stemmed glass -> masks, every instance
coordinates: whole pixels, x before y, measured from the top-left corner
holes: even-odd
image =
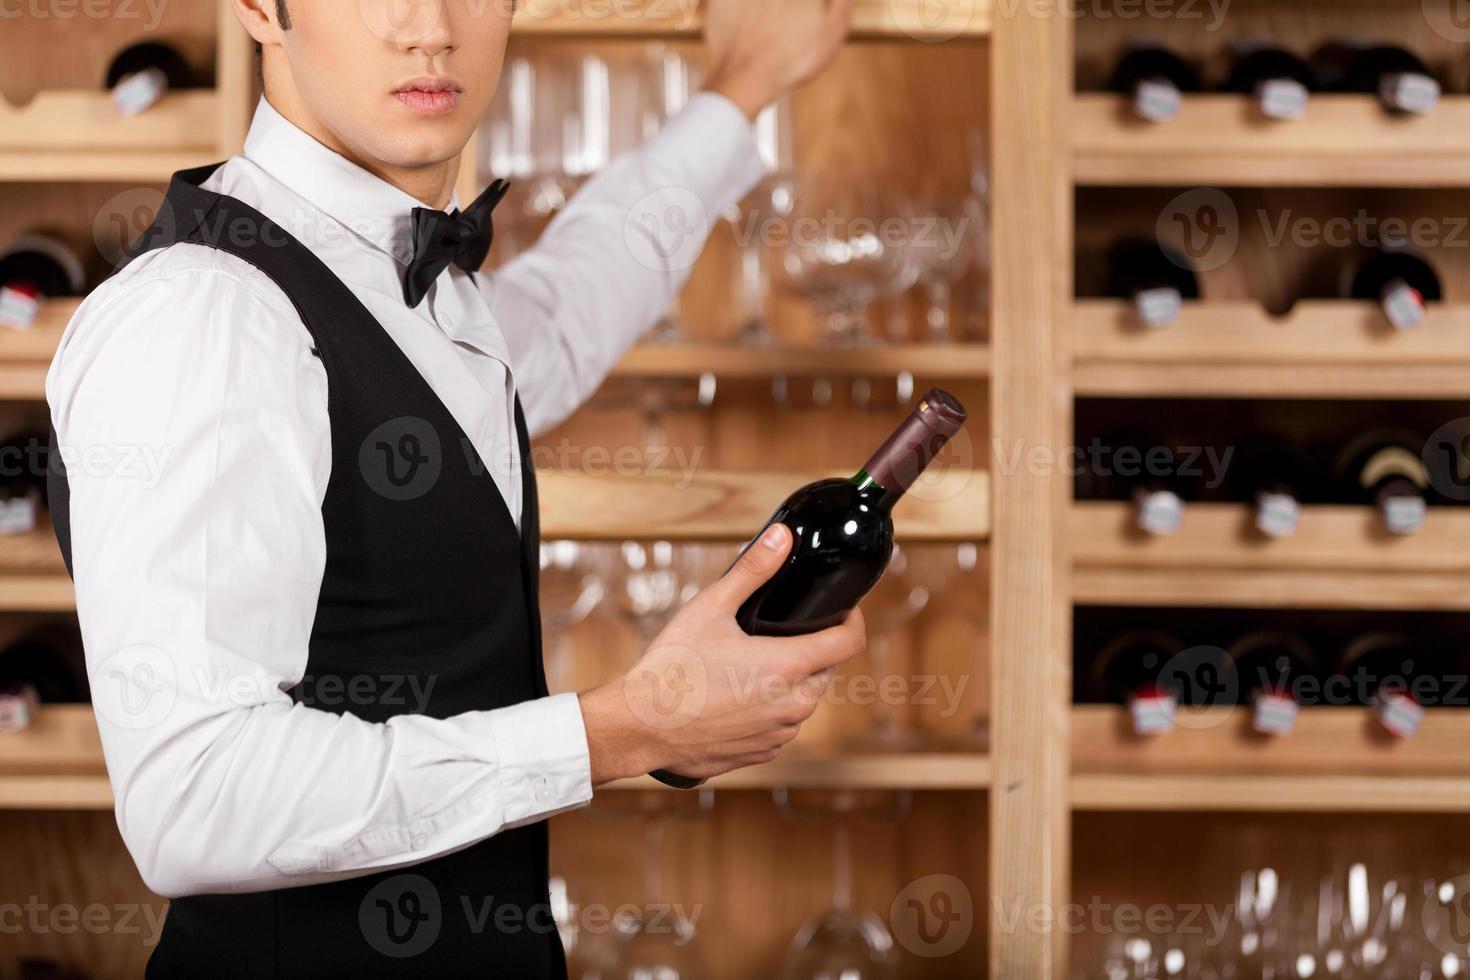
[[[971,165],[971,202],[973,262],[969,308],[962,339],[969,341],[982,342],[989,340],[989,315],[991,296],[991,257],[992,253],[991,186],[988,136],[983,131],[973,130],[968,135]]]
[[[931,593],[928,585],[918,573],[907,550],[895,544],[888,568],[880,582],[864,600],[862,606],[868,631],[868,648],[880,693],[886,686],[883,680],[894,670],[893,639],[898,630],[909,623],[929,604]],[[864,741],[880,749],[895,751],[912,749],[922,741],[920,734],[911,728],[907,702],[891,705],[881,692],[875,703],[873,728]]]
[[[794,200],[795,162],[794,129],[790,96],[784,95],[757,116],[755,131],[758,148],[765,167],[765,176],[745,200],[734,206],[726,216],[735,230],[740,253],[740,290],[744,319],[736,336],[736,342],[745,346],[771,346],[777,341],[768,316],[771,274],[769,265],[771,231],[776,224],[790,218]]]
[[[782,970],[783,980],[893,980],[897,961],[893,937],[879,916],[855,910],[852,897],[852,864],[849,819],[853,804],[849,794],[840,794],[834,802],[837,815],[833,825],[832,908],[803,924],[791,943]],[[779,808],[789,817],[795,814],[786,789],[775,789],[773,794]],[[907,796],[901,797],[900,815],[907,806]]]
[[[640,642],[639,653],[646,650],[678,609],[699,590],[698,578],[690,573],[698,560],[698,547],[693,545],[677,546],[668,541],[642,542],[626,541],[619,548],[621,560],[615,576],[614,605],[619,614],[635,627]]]
[[[923,220],[917,223],[911,249],[918,271],[918,279],[926,299],[925,340],[932,343],[947,343],[956,340],[952,317],[954,287],[975,265],[978,248],[979,203],[969,195],[933,195],[924,201],[920,209]]]
[[[639,85],[643,138],[651,138],[688,103],[698,84],[696,67],[679,52],[662,43],[654,43],[648,46],[647,57],[642,66]],[[645,343],[668,344],[684,342],[687,338],[683,323],[679,297],[675,296],[668,307],[644,338]]]
[[[605,588],[587,547],[576,542],[562,540],[541,543],[539,590],[543,634],[545,641],[548,684],[553,693],[575,690],[572,652],[568,630],[587,618],[599,605],[605,596]]]
[[[867,311],[878,297],[911,287],[915,270],[908,245],[913,225],[906,200],[894,191],[873,185],[850,187],[840,176],[812,175],[794,181],[792,215],[781,265],[785,286],[806,298],[824,320],[822,344],[843,347],[862,346],[874,342],[867,321]]]

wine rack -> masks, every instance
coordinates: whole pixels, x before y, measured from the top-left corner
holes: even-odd
[[[673,0],[640,0],[612,5],[600,0],[527,0],[518,12],[514,30],[524,36],[588,36],[601,37],[610,35],[674,37],[698,33],[702,28],[702,12],[695,4]],[[854,37],[888,38],[898,36],[927,41],[942,41],[959,37],[982,38],[990,31],[992,14],[990,0],[967,0],[935,6],[920,0],[857,0],[854,12]]]

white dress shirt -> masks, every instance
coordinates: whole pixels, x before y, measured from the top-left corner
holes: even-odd
[[[243,260],[207,247],[180,243],[141,257],[89,295],[65,332],[45,388],[71,486],[70,517],[77,602],[98,720],[121,832],[148,886],[163,896],[254,891],[322,882],[405,866],[462,849],[490,835],[585,804],[591,797],[589,754],[577,697],[569,694],[439,721],[411,713],[380,724],[292,703],[287,692],[302,679],[325,561],[322,506],[332,465],[326,376],[307,329],[279,287]],[[685,278],[687,262],[649,260],[667,253],[638,213],[670,193],[716,217],[753,187],[762,169],[751,126],[732,102],[702,93],[655,138],[588,183],[532,249],[489,276],[444,272],[417,310],[405,306],[400,285],[414,199],[323,147],[261,100],[242,156],[229,160],[204,186],[255,207],[312,249],[380,322],[463,427],[519,522],[522,507],[513,405],[518,390],[533,435],[555,426],[591,395],[621,354],[657,319]]]

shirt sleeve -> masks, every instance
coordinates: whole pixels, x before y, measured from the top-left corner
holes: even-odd
[[[419,863],[589,801],[591,794],[588,752],[578,698],[570,694],[442,720],[406,715],[381,724],[293,704],[287,692],[302,679],[326,557],[321,507],[331,466],[326,377],[299,316],[274,284],[238,258],[182,244],[147,256],[89,297],[69,327],[47,379],[47,393],[68,478],[76,591],[95,709],[122,835],[147,885],[160,895],[247,892],[311,884]]]
[[[740,109],[723,96],[703,91],[643,147],[619,157],[583,187],[549,226],[536,245],[479,282],[509,346],[529,430],[535,435],[555,427],[593,394],[619,358],[668,308],[684,284],[716,221],[758,183],[764,171],[752,124]]]

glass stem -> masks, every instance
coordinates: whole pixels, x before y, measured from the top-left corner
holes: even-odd
[[[926,324],[928,340],[933,343],[946,343],[953,340],[951,319],[952,287],[948,280],[936,279],[927,283],[925,289],[927,300]]]
[[[662,901],[662,858],[664,827],[664,818],[660,815],[653,815],[648,820],[646,827],[645,892],[645,912],[660,905]]]
[[[850,911],[852,905],[852,896],[850,834],[846,821],[840,817],[834,825],[833,902],[834,908],[840,912]]]

